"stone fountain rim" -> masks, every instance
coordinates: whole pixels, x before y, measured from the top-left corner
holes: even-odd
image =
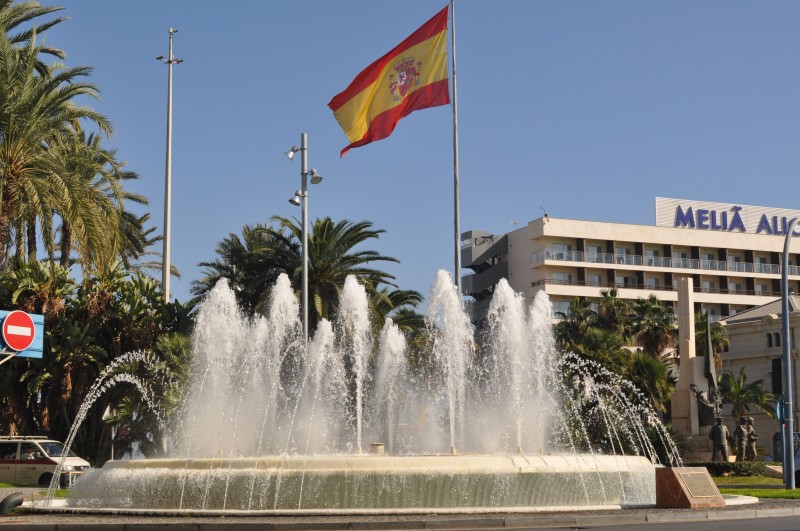
[[[191,470],[228,469],[280,469],[284,471],[356,470],[373,471],[404,471],[408,472],[434,470],[460,472],[490,470],[496,473],[501,472],[517,473],[521,471],[539,472],[543,471],[590,472],[625,469],[655,469],[658,465],[654,465],[647,457],[598,454],[510,454],[406,455],[400,456],[381,454],[336,454],[332,455],[239,457],[187,458],[157,458],[134,460],[109,461],[102,467],[107,470],[114,469],[141,470],[171,468],[181,468]]]

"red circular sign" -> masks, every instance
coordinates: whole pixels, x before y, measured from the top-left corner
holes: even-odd
[[[2,328],[2,333],[3,339],[6,345],[13,350],[18,351],[23,351],[31,346],[35,338],[35,330],[32,318],[27,313],[17,310],[9,313],[3,321]]]

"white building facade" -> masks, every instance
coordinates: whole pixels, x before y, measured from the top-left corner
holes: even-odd
[[[784,395],[786,387],[782,358],[785,338],[783,336],[782,302],[780,298],[769,303],[740,313],[723,321],[731,347],[723,356],[723,371],[738,377],[740,369],[744,369],[748,385],[761,380],[764,390],[779,395]],[[789,310],[789,325],[792,362],[792,389],[794,418],[796,423],[800,407],[798,400],[800,369],[798,358],[797,338],[800,327],[800,295],[788,296]],[[761,410],[751,405],[750,416],[754,417],[754,427],[759,436],[758,445],[762,447],[763,451],[777,459],[780,439],[780,425]],[[733,429],[729,405],[723,409],[729,429]]]
[[[800,211],[765,207],[662,198],[656,198],[656,224],[652,226],[543,217],[507,234],[496,235],[474,230],[462,234],[462,265],[474,272],[462,278],[463,293],[476,299],[476,312],[489,300],[494,286],[500,278],[506,278],[512,288],[531,300],[538,291],[544,290],[549,296],[556,312],[567,312],[569,304],[575,297],[600,298],[602,290],[617,288],[620,297],[633,300],[655,294],[663,301],[673,305],[677,302],[676,277],[690,275],[694,283],[695,312],[708,311],[717,319],[769,302],[780,296],[780,257],[789,220],[800,217]],[[792,243],[789,259],[789,289],[800,294],[800,238]],[[800,229],[793,236],[800,236]]]

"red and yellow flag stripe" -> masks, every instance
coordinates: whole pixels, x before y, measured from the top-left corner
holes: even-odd
[[[449,93],[446,44],[448,12],[447,6],[392,50],[374,62],[359,74],[345,90],[333,98],[328,105],[351,143],[341,151],[341,156],[353,147],[358,147],[389,136],[400,119],[416,110],[450,103]]]

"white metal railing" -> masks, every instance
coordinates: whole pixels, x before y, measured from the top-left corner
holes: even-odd
[[[604,253],[589,253],[577,251],[544,250],[531,254],[531,264],[541,263],[546,260],[639,266],[702,270],[773,274],[776,275],[780,274],[780,264],[753,263],[726,261],[669,257],[647,256]],[[800,276],[800,266],[790,265],[788,271],[789,275]]]
[[[755,263],[753,264],[754,268],[754,272],[759,273],[776,274],[780,274],[780,268],[778,264]]]

